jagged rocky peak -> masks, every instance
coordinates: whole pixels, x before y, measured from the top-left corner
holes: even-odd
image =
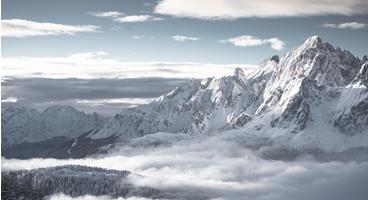
[[[69,105],[55,105],[51,106],[45,109],[44,112],[47,113],[64,112],[79,112],[78,110],[73,107]]]
[[[282,57],[274,75],[273,82],[280,82],[283,86],[288,84],[290,80],[304,78],[306,77],[310,79],[316,80],[319,85],[334,86],[342,87],[348,85],[356,76],[359,71],[361,64],[361,60],[348,51],[333,47],[331,44],[322,42],[321,38],[317,36],[311,36],[302,45],[295,49],[290,53]]]
[[[279,63],[280,59],[278,55],[273,55],[270,60],[275,62],[278,63]]]
[[[321,38],[319,36],[315,35],[316,36],[312,36],[306,39],[306,40],[302,46],[307,47],[315,47],[313,48],[323,47],[323,43]]]
[[[234,72],[233,76],[235,81],[239,84],[242,85],[244,85],[244,82],[246,78],[246,76],[244,72],[241,68],[237,67],[234,71]]]
[[[368,61],[368,59],[367,55],[364,55],[362,59],[362,62],[363,64]]]
[[[327,42],[324,43],[320,37],[316,36],[311,36],[303,44],[281,58],[274,71],[265,88],[263,95],[264,100],[256,112],[257,115],[261,115],[267,112],[274,112],[271,125],[274,127],[290,127],[295,124],[294,131],[298,131],[302,130],[306,127],[310,117],[311,108],[315,105],[319,104],[323,88],[345,87],[351,83],[357,75],[360,69],[360,62],[359,58],[355,57],[348,51],[335,48]]]
[[[5,122],[9,119],[15,116],[20,116],[18,115],[27,116],[25,115],[31,116],[35,116],[40,114],[36,109],[28,108],[27,108],[23,106],[11,106],[5,109],[2,109],[1,116],[2,114],[2,120]]]
[[[238,78],[242,77],[241,78],[245,77],[244,71],[239,67],[237,67],[234,71],[234,76],[236,77],[240,77]]]
[[[268,80],[271,75],[275,70],[279,64],[280,60],[279,56],[275,55],[271,57],[269,57],[260,62],[257,69],[250,74],[247,78],[250,79],[252,79],[260,81],[260,79],[266,79]]]

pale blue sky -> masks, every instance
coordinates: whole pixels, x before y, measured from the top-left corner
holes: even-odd
[[[355,55],[361,57],[367,53],[368,29],[368,2],[364,0],[251,0],[165,0],[159,1],[133,0],[2,0],[2,106],[18,104],[43,109],[48,106],[58,104],[68,104],[89,112],[96,111],[111,115],[124,107],[128,107],[149,101],[173,89],[176,85],[194,78],[217,77],[230,74],[239,66],[251,70],[255,66],[239,65],[233,64],[245,64],[256,65],[264,59],[276,54],[281,55],[304,42],[306,38],[312,35],[320,35],[324,41],[351,51]],[[111,17],[96,17],[105,14]]]
[[[45,22],[69,25],[93,25],[101,27],[98,32],[78,33],[73,36],[67,35],[36,36],[23,38],[9,37],[2,37],[2,57],[26,56],[51,57],[65,56],[76,53],[99,51],[107,52],[110,56],[120,58],[124,61],[184,61],[221,64],[236,63],[257,64],[265,57],[275,54],[282,54],[303,42],[307,36],[318,35],[335,45],[341,46],[351,51],[357,56],[361,56],[367,53],[366,42],[368,38],[368,27],[353,30],[349,29],[325,28],[321,24],[330,23],[338,24],[349,22],[368,23],[368,14],[353,14],[349,16],[336,14],[332,15],[312,16],[272,17],[268,18],[256,17],[248,17],[229,20],[210,20],[157,14],[153,14],[157,1],[131,0],[65,0],[61,1],[53,0],[2,0],[2,19],[21,19],[38,22]],[[286,43],[284,48],[278,51],[265,44],[259,46],[245,47],[237,47],[229,43],[222,43],[218,41],[242,35],[250,35],[261,39],[278,38]],[[115,22],[109,18],[96,17],[87,13],[92,12],[106,12],[108,11],[116,11],[131,15],[151,15],[165,19],[160,21],[153,21],[126,23]],[[200,38],[196,41],[179,42],[172,39],[173,35],[181,35]],[[133,39],[133,36],[143,35],[147,37],[142,39]]]

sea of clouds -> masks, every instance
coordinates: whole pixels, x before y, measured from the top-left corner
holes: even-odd
[[[317,161],[314,156],[305,154],[288,159],[274,159],[264,158],[260,153],[265,148],[249,148],[241,138],[233,137],[213,136],[208,138],[188,139],[176,141],[174,145],[164,145],[160,147],[149,147],[126,150],[126,148],[102,157],[63,160],[51,159],[38,159],[22,160],[2,158],[2,171],[26,169],[74,164],[99,167],[110,169],[125,170],[133,172],[129,177],[129,181],[138,186],[147,186],[156,188],[178,199],[241,199],[264,200],[330,200],[344,200],[348,199],[361,200],[366,199],[368,195],[366,188],[368,184],[368,162],[352,160],[348,161],[337,160]],[[84,196],[75,198],[62,194],[56,194],[50,197],[51,200],[66,199],[80,200],[89,199],[112,199],[108,197],[100,197]],[[270,152],[278,149],[268,148]]]

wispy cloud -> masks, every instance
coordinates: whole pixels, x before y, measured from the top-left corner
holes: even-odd
[[[87,32],[97,32],[99,28],[98,26],[90,25],[68,25],[52,23],[48,23],[38,22],[21,19],[9,19],[5,20],[1,20],[1,24],[2,28],[1,35],[4,37],[16,37],[21,38],[33,36],[61,35],[74,35],[78,33]]]
[[[95,51],[97,52],[92,52],[76,53],[69,56],[70,59],[79,59],[83,60],[94,59],[101,59],[103,57],[108,55],[108,53],[103,51]]]
[[[118,58],[110,58],[105,51],[96,52],[78,53],[63,57],[6,57],[2,58],[2,77],[33,77],[56,78],[81,78],[85,79],[98,78],[134,78],[149,77],[172,78],[205,78],[211,76],[220,77],[227,74],[232,74],[234,69],[238,66],[248,69],[253,69],[255,66],[243,64],[214,64],[206,63],[184,62],[126,62],[122,61]]]
[[[170,15],[180,17],[187,17],[203,19],[213,19],[217,20],[222,19],[234,19],[246,17],[290,17],[309,16],[332,15],[345,15],[364,14],[368,13],[368,1],[364,0],[321,0],[317,1],[303,0],[280,0],[276,1],[272,0],[259,0],[255,1],[233,0],[229,1],[219,0],[185,0],[187,1],[179,0],[162,0],[157,5],[154,10],[156,13]],[[204,9],[203,5],[207,7]]]
[[[121,12],[115,11],[110,11],[106,12],[92,12],[88,13],[90,14],[97,17],[117,17],[124,16],[125,14]]]
[[[162,18],[155,17],[151,15],[128,15],[130,16],[125,16],[113,19],[115,20],[113,21],[122,22],[120,23],[133,22],[138,22],[155,21],[159,21],[164,19]]]
[[[88,13],[90,14],[97,17],[104,17],[112,19],[114,21],[122,23],[140,22],[153,21],[160,21],[164,19],[162,18],[151,15],[127,15],[124,13],[116,11],[109,11],[107,12],[92,12]]]
[[[62,194],[64,193],[60,193],[58,194],[54,194],[45,199],[48,200],[148,200],[150,199],[139,197],[131,197],[125,198],[121,197],[115,198],[108,196],[98,196],[86,195],[82,196],[74,197],[68,195]]]
[[[353,22],[349,22],[345,23],[342,23],[338,24],[328,23],[321,25],[326,28],[344,29],[351,29],[355,30],[358,29],[362,29],[368,26],[366,25],[368,24],[363,23]]]
[[[140,35],[135,35],[131,38],[136,39],[138,40],[139,39],[154,39],[156,38],[152,36]]]
[[[18,99],[17,97],[7,97],[6,99],[2,99],[1,102],[4,103],[15,103],[19,100]]]
[[[181,35],[177,35],[170,37],[175,40],[180,42],[189,41],[196,41],[201,39],[197,37],[193,37]]]
[[[220,43],[230,43],[236,46],[241,47],[248,47],[259,46],[265,44],[269,44],[273,50],[281,50],[284,48],[285,44],[286,43],[277,38],[261,39],[257,37],[249,35],[243,35],[241,36],[235,37],[227,39],[221,40],[220,39]]]
[[[138,105],[147,104],[151,102],[157,98],[116,98],[114,99],[92,99],[94,100],[86,99],[81,99],[77,100],[77,103],[80,104],[88,104],[94,106],[104,105],[109,104],[129,104],[134,106]]]

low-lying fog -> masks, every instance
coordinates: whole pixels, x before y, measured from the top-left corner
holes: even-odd
[[[148,186],[172,193],[180,199],[244,199],[267,200],[304,200],[316,199],[325,200],[344,200],[348,199],[361,200],[366,199],[368,195],[368,161],[344,161],[338,160],[318,161],[312,156],[305,155],[290,159],[287,155],[285,159],[265,159],[261,152],[265,151],[261,149],[256,150],[247,148],[241,138],[232,137],[232,139],[214,136],[206,139],[184,139],[169,146],[138,148],[129,148],[100,157],[81,159],[58,160],[54,159],[32,159],[28,160],[2,159],[2,170],[4,171],[56,166],[71,164],[102,167],[107,169],[128,170],[134,173],[128,176],[130,181],[137,186]],[[62,199],[74,199],[63,194],[55,194],[49,198],[53,200]],[[83,196],[75,199],[109,199],[109,197],[101,197]],[[271,153],[278,150],[267,148]]]

